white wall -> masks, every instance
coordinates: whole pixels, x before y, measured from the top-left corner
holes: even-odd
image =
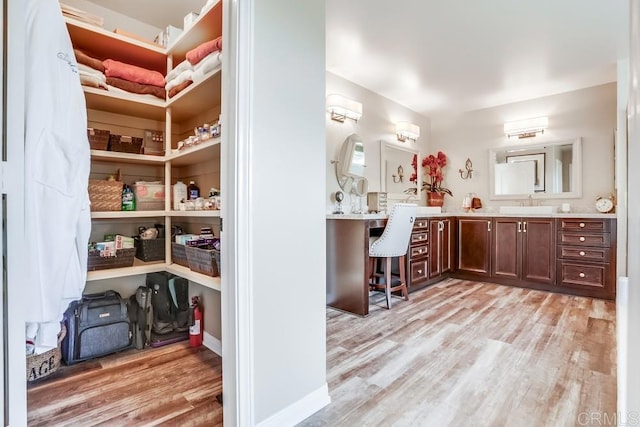
[[[246,243],[241,239],[236,245],[248,245],[251,274],[249,287],[252,297],[253,361],[254,421],[268,425],[291,425],[312,414],[299,409],[299,402],[315,396],[313,412],[330,401],[326,384],[325,233],[324,203],[321,195],[325,193],[325,122],[324,118],[325,76],[325,10],[323,0],[274,0],[268,2],[253,0],[252,64],[253,74],[250,82],[239,82],[241,92],[246,89],[251,92],[251,113],[248,143],[248,159],[249,215],[250,226]],[[295,420],[293,412],[302,417]]]
[[[404,147],[416,148],[421,151],[421,157],[425,154],[429,139],[430,127],[429,119],[405,107],[362,87],[331,73],[326,72],[326,95],[336,93],[358,101],[363,104],[363,116],[357,123],[351,120],[341,123],[330,119],[329,113],[325,112],[326,122],[326,190],[325,197],[326,213],[332,213],[335,203],[333,196],[340,188],[335,177],[335,170],[331,160],[337,159],[344,139],[352,133],[356,133],[364,140],[366,163],[365,176],[369,183],[369,192],[381,191],[380,184],[380,141],[383,140]],[[408,121],[419,126],[421,130],[421,136],[416,143],[398,141],[395,132],[395,124],[399,121]],[[343,207],[347,213],[350,206],[349,197],[345,197]],[[421,200],[424,205],[425,193],[421,192]]]
[[[489,201],[489,170],[488,149],[518,144],[521,140],[506,137],[503,132],[503,122],[548,115],[549,127],[544,134],[523,141],[527,143],[566,140],[582,136],[583,174],[583,197],[579,199],[547,199],[544,204],[558,206],[564,201],[569,202],[575,211],[594,211],[593,205],[597,195],[608,195],[614,191],[614,131],[616,127],[616,83],[611,83],[585,89],[496,107],[473,111],[455,116],[432,118],[432,125],[430,151],[443,150],[451,160],[446,171],[444,185],[453,191],[454,198],[445,197],[445,210],[458,210],[466,193],[473,192],[481,198],[485,207],[514,204],[513,201]],[[463,169],[467,157],[473,161],[473,179],[462,180],[457,169]]]

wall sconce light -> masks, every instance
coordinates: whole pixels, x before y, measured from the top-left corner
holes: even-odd
[[[343,122],[348,118],[357,122],[362,117],[362,103],[350,99],[338,94],[332,94],[327,96],[327,110],[330,114],[332,120]]]
[[[461,178],[465,180],[468,179],[472,178],[472,171],[473,173],[472,164],[470,158],[468,158],[465,163],[465,167],[466,171],[461,169],[459,169],[459,171]]]
[[[539,133],[544,133],[544,131],[548,126],[548,117],[537,117],[523,120],[504,123],[504,132],[507,137],[516,136],[521,139],[524,138],[534,137]]]
[[[396,125],[397,140],[404,142],[407,140],[411,140],[412,142],[416,142],[420,135],[420,127],[414,124],[407,122],[397,122]]]

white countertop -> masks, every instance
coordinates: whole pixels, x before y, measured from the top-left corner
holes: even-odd
[[[421,218],[446,217],[534,217],[567,218],[598,219],[602,218],[611,219],[616,219],[616,214],[588,213],[563,213],[541,214],[506,214],[495,212],[475,212],[471,213],[463,212],[444,212],[435,214],[421,214],[417,216]],[[327,214],[325,219],[369,220],[374,219],[385,219],[389,215],[380,213],[372,214]]]

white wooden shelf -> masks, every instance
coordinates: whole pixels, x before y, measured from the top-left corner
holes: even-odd
[[[72,18],[65,17],[66,24],[74,47],[83,51],[91,56],[101,60],[112,58],[123,62],[158,71],[165,74],[167,62],[167,50],[161,46],[153,43],[148,43],[108,31],[103,28],[78,21]]]
[[[165,162],[165,157],[163,156],[136,154],[99,150],[91,150],[91,159],[93,160],[110,162],[125,163],[140,164],[163,165]]]
[[[220,210],[196,210],[194,211],[171,211],[167,212],[167,215],[173,217],[200,217],[215,218],[220,217]]]
[[[166,156],[166,160],[171,162],[171,166],[184,166],[200,162],[204,159],[209,159],[219,157],[220,153],[220,148],[221,138],[218,137],[182,150],[176,153],[171,153]]]
[[[133,266],[129,267],[106,269],[102,270],[90,271],[87,274],[87,281],[92,281],[116,278],[164,271],[167,269],[167,265],[164,261],[152,262],[143,262],[136,258],[135,257]]]
[[[165,105],[171,110],[171,117],[174,122],[181,122],[197,113],[210,109],[220,102],[221,96],[221,67],[218,67],[205,75],[203,79],[198,82],[195,82],[169,100]]]
[[[131,93],[131,94],[83,86],[83,90],[85,94],[86,105],[88,109],[105,111],[120,114],[151,119],[159,121],[164,121],[166,116],[165,109],[166,105],[166,101],[159,98],[150,98]]]
[[[177,264],[171,264],[166,265],[166,271],[184,278],[210,289],[221,291],[221,281],[220,277],[213,277],[201,274],[193,271],[186,267],[181,266]]]
[[[165,217],[167,213],[163,210],[159,211],[113,211],[95,212],[91,212],[91,219],[125,219],[129,218],[131,219],[138,218]]]
[[[218,0],[199,16],[196,20],[187,30],[180,34],[171,46],[168,47],[167,53],[173,56],[178,61],[174,61],[174,67],[180,62],[184,60],[187,52],[205,41],[212,40],[222,35],[222,1]]]

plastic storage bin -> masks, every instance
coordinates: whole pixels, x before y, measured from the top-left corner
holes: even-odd
[[[163,183],[147,182],[138,182],[133,185],[133,188],[136,200],[136,210],[142,211],[149,210],[164,210],[165,206],[165,187]]]

